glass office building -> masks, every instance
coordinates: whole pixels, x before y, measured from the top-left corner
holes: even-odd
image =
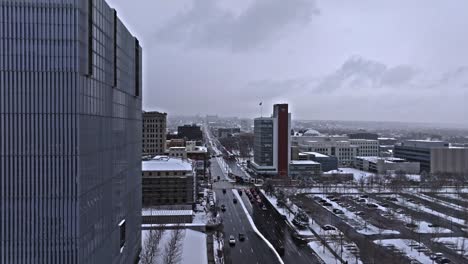
[[[135,263],[141,247],[141,71],[141,48],[137,39],[133,37],[119,19],[115,10],[111,9],[104,0],[0,0],[0,263],[48,264],[117,263]]]

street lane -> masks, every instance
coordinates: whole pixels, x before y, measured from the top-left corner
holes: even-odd
[[[225,254],[227,263],[246,263],[271,264],[280,263],[271,250],[266,244],[253,230],[240,204],[239,203],[235,204],[233,202],[234,196],[231,190],[233,189],[233,185],[227,181],[220,181],[213,184],[213,189],[216,193],[217,200],[217,204],[220,208],[223,203],[226,207],[226,212],[219,212],[223,220],[223,224],[225,237]],[[211,172],[214,177],[221,176],[221,179],[228,179],[222,171],[215,159],[212,159]],[[236,239],[236,246],[229,246],[229,235],[234,235]],[[242,242],[238,240],[238,233],[243,233],[246,237],[245,241]],[[222,189],[226,189],[226,193],[224,195]]]

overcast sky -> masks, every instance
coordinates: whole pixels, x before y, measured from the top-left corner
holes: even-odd
[[[254,117],[259,115],[258,102],[263,101],[264,113],[271,112],[272,103],[289,102],[294,119],[402,121],[468,123],[468,0],[441,1],[437,0],[389,0],[385,1],[365,0],[195,0],[107,0],[128,27],[141,41],[144,51],[144,109],[166,111],[171,115],[182,114],[217,114],[227,116]]]

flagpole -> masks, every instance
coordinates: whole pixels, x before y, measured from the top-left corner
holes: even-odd
[[[263,116],[263,104],[261,101],[259,105],[260,105],[260,112],[262,118]]]

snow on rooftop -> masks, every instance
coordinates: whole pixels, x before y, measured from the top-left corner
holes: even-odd
[[[326,155],[321,153],[315,152],[302,152],[300,153],[298,154],[301,155],[299,154],[313,155],[316,157],[325,157],[323,158],[330,157]]]
[[[183,235],[183,239],[181,257],[181,264],[204,264],[208,263],[207,251],[206,242],[206,234],[196,231],[189,229],[185,229]],[[161,239],[160,246],[164,249],[169,242],[172,234],[175,230],[165,230]],[[142,230],[142,245],[144,249],[145,247],[144,243],[145,243],[150,233],[150,230]],[[163,255],[157,255],[155,263],[163,263]]]
[[[404,159],[391,157],[387,157],[369,156],[364,157],[358,156],[360,157],[356,157],[356,159],[360,159],[368,161],[372,163],[376,163],[379,161],[377,160],[382,160],[386,163],[402,162],[406,161]]]
[[[145,216],[183,216],[192,215],[194,214],[193,210],[164,210],[149,208],[143,208],[142,211],[142,215]]]
[[[371,176],[375,174],[374,173],[363,171],[357,169],[351,168],[340,168],[337,170],[330,171],[328,172],[324,172],[324,174],[353,174],[353,176],[354,180],[358,181],[361,178],[366,178]]]
[[[162,156],[156,156],[156,157],[150,160],[146,161],[142,161],[142,171],[192,171],[192,164],[190,160],[182,159],[174,157]]]
[[[289,163],[292,165],[311,165],[320,164],[320,163],[310,160],[293,160]]]

